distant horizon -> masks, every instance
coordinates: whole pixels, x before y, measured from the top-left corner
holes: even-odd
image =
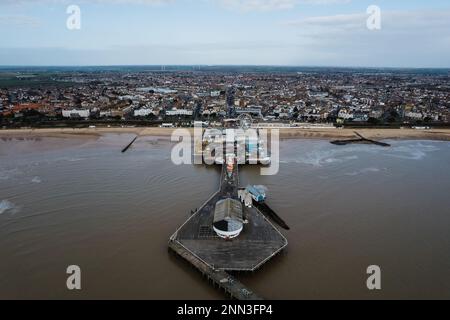
[[[17,68],[105,68],[128,67],[159,67],[157,68],[166,67],[202,67],[206,68],[221,67],[247,67],[262,68],[266,67],[271,68],[324,68],[347,69],[389,69],[409,70],[419,69],[450,70],[450,67],[415,67],[403,66],[405,67],[397,66],[355,66],[347,65],[343,66],[333,65],[282,65],[260,64],[115,64],[107,65],[95,64],[91,65],[85,64],[87,65],[0,65],[0,69]],[[171,71],[169,70],[158,70],[161,71]],[[201,71],[200,69],[195,71]]]

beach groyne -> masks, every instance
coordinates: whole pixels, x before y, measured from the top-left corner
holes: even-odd
[[[121,152],[124,153],[126,153],[128,150],[135,142],[138,138],[138,136],[136,136],[126,147],[125,145],[125,149],[124,147]]]

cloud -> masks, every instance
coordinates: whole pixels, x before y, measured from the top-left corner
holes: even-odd
[[[178,0],[77,0],[79,1],[74,1],[78,4],[85,3],[94,3],[115,4],[125,4],[148,5],[161,5],[176,2]],[[73,0],[0,0],[0,4],[7,5],[13,5],[36,4],[47,4],[51,3],[56,4],[74,4]]]
[[[132,4],[151,5],[160,5],[172,3],[176,2],[176,0],[94,0],[94,2],[102,3],[115,4]]]
[[[0,15],[0,25],[5,26],[29,26],[36,27],[40,25],[40,21],[37,19],[33,17],[22,15]]]
[[[410,35],[419,34],[437,28],[442,28],[442,30],[449,30],[450,22],[450,11],[442,11],[381,11],[382,29],[379,33],[390,34],[395,34],[401,32],[407,32],[412,34]],[[315,33],[333,33],[341,31],[347,33],[362,31],[367,32],[366,24],[369,14],[359,13],[354,14],[346,14],[327,16],[323,16],[309,17],[301,19],[282,22],[283,25],[295,27],[299,29],[302,34]]]
[[[352,0],[202,0],[205,2],[213,3],[223,8],[235,11],[243,12],[260,11],[270,11],[291,9],[300,4],[318,5],[348,3]],[[185,1],[191,1],[189,0],[79,0],[80,3],[91,2],[109,4],[124,4],[147,5],[162,5]],[[0,4],[15,4],[13,5],[28,4],[53,3],[72,4],[73,0],[0,0]]]
[[[254,11],[268,11],[277,10],[290,9],[294,7],[299,2],[296,0],[218,0],[214,1],[218,3],[222,6],[226,8],[243,12]]]
[[[346,65],[379,66],[450,66],[450,10],[432,10],[429,11],[382,11],[381,18],[381,30],[371,31],[367,29],[366,22],[369,15],[358,13],[354,14],[308,17],[292,21],[284,21],[283,25],[296,29],[296,36],[291,39],[292,43],[301,44],[310,52],[325,56],[330,65],[340,64],[339,61],[347,61]]]
[[[329,4],[335,4],[348,3],[352,0],[210,0],[210,1],[218,4],[224,8],[242,12],[259,11],[265,11],[286,10],[291,9],[300,4],[320,5]]]

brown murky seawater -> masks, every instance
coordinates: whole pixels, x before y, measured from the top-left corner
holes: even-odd
[[[140,139],[128,153],[121,155],[120,150],[133,136],[125,135],[105,135],[97,139],[55,138],[0,138],[0,299],[22,298],[43,299],[215,299],[224,297],[183,261],[168,253],[167,238],[189,217],[189,212],[202,204],[217,188],[220,172],[217,168],[197,166],[174,166],[170,160],[172,144],[163,138],[149,137]],[[238,278],[261,296],[271,299],[313,299],[450,298],[450,142],[392,141],[394,147],[387,149],[371,146],[333,146],[326,141],[288,140],[281,143],[281,169],[277,176],[261,177],[257,168],[242,168],[241,185],[249,183],[267,186],[268,202],[290,225],[291,230],[284,233],[290,242],[287,250],[254,274],[237,274]],[[382,291],[370,293],[366,287],[366,268],[374,263],[382,268]],[[82,268],[82,292],[69,292],[66,288],[66,267],[75,264]]]

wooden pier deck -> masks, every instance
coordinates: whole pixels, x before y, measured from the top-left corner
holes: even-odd
[[[169,246],[174,252],[187,261],[196,268],[206,277],[211,281],[218,287],[226,292],[231,298],[239,300],[261,300],[261,298],[248,289],[243,284],[227,273],[223,271],[219,270],[214,270],[204,263],[199,259],[193,255],[181,245],[175,241],[170,241]]]
[[[231,198],[238,199],[238,167],[236,166],[233,174],[233,178],[229,180],[226,175],[225,164],[222,170],[222,177],[219,191],[215,194],[173,234],[170,240],[180,245],[207,265],[214,270],[233,271],[255,271],[287,246],[287,240],[271,222],[256,208],[243,208],[244,219],[248,221],[239,237],[229,241],[219,238],[215,233],[212,227],[214,215],[215,204],[222,199]]]

